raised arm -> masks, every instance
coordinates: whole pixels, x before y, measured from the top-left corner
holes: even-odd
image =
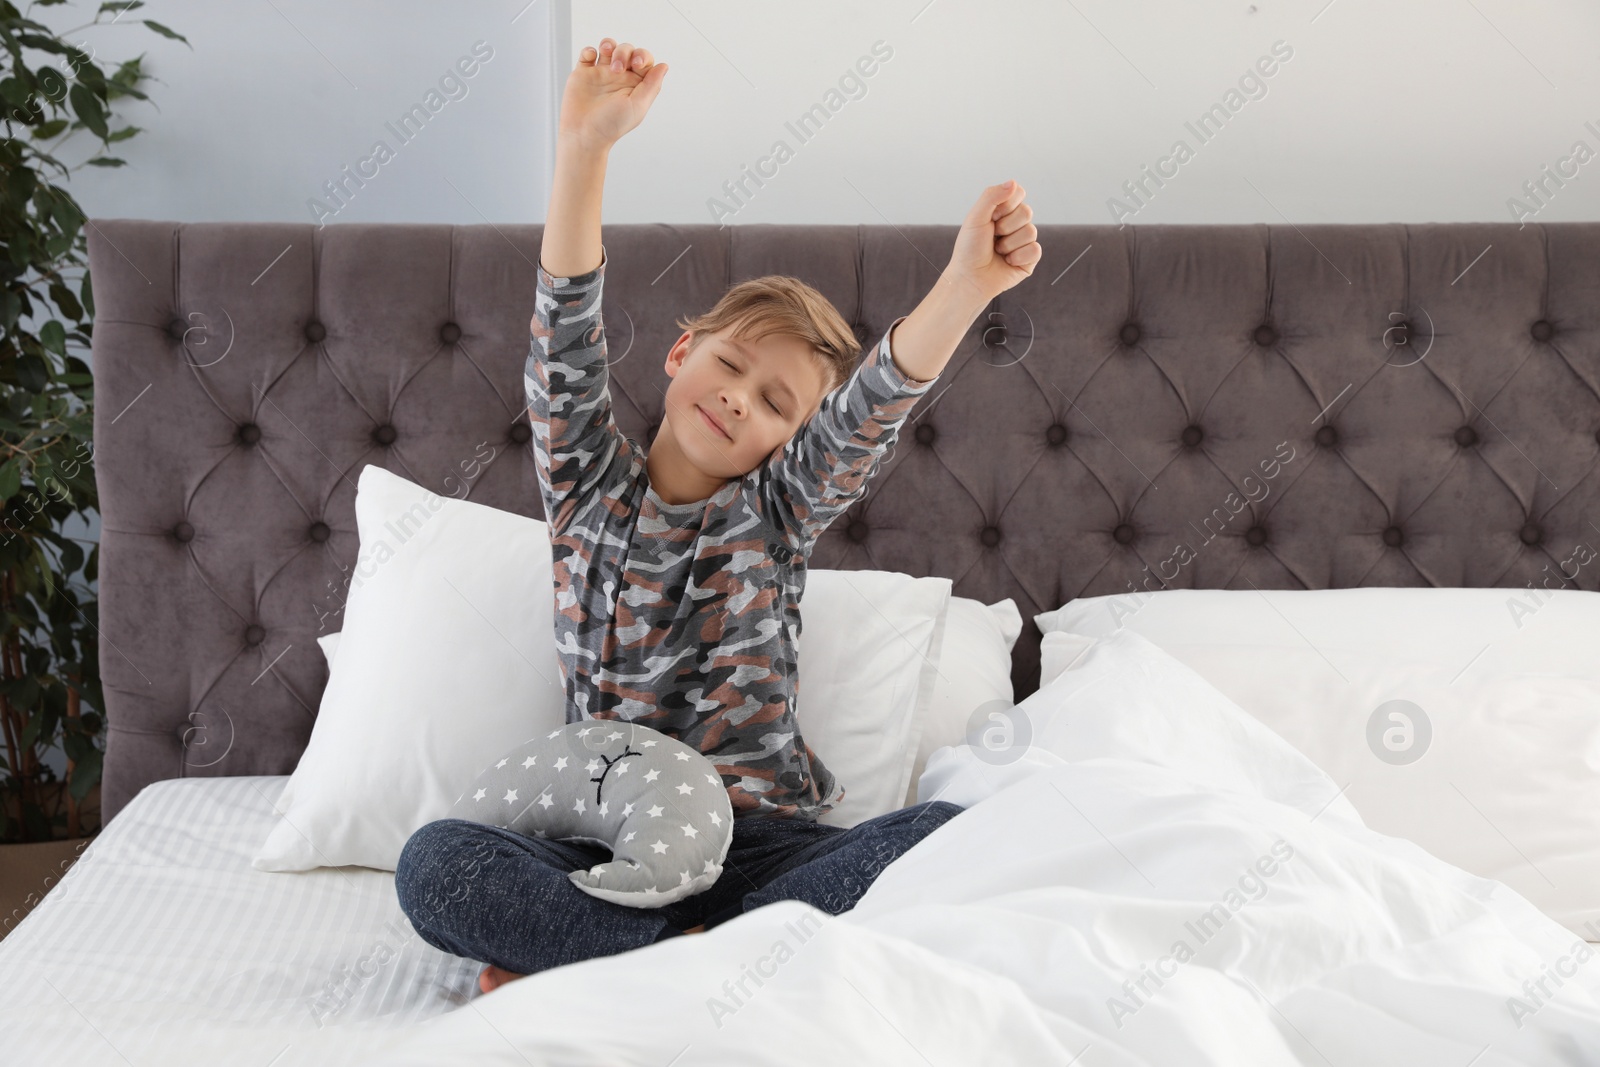
[[[1042,255],[1021,184],[1010,182],[986,188],[964,220],[949,264],[925,297],[909,315],[895,321],[878,344],[868,351],[845,384],[825,397],[818,411],[760,471],[759,486],[767,505],[790,534],[792,550],[805,555],[818,534],[860,495],[886,453],[892,448],[902,423],[944,368],[969,326],[995,296],[1029,276]]]
[[[927,295],[892,333],[893,359],[907,377],[925,381],[939,376],[969,326],[994,297],[1030,276],[1042,255],[1024,188],[1014,180],[986,188],[963,221],[949,263]]]
[[[601,258],[601,206],[606,164],[611,147],[642,120],[660,90],[669,66],[655,63],[647,50],[604,38],[598,48],[584,47],[565,87],[558,127],[557,156],[541,251],[541,264],[554,276],[578,276],[599,266]]]
[[[537,271],[537,287],[525,373],[525,388],[546,518],[555,533],[565,528],[583,499],[603,485],[629,446],[612,419],[601,303],[604,263],[600,221],[606,161],[611,145],[639,122],[660,88],[666,65],[652,66],[649,52],[605,39],[598,49],[586,46],[568,80],[561,110],[555,171]]]

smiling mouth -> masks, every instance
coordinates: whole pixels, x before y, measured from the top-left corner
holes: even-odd
[[[696,409],[701,415],[703,420],[715,431],[725,438],[731,441],[731,437],[721,425],[717,421],[701,408],[697,404]]]

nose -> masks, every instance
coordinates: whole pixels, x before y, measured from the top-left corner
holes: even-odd
[[[723,387],[720,391],[720,398],[728,405],[729,413],[734,416],[742,418],[745,412],[746,399],[742,390],[736,386],[730,384]]]

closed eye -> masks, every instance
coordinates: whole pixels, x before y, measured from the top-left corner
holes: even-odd
[[[770,408],[781,417],[784,415],[782,411],[768,396],[766,400]],[[719,357],[719,361],[732,370],[737,370],[739,369],[725,358]]]

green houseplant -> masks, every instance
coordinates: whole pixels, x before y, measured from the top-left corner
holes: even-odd
[[[122,18],[143,5],[142,0],[101,2],[92,22],[58,34],[0,0],[0,100],[6,130],[0,145],[0,440],[0,714],[7,760],[0,770],[0,842],[39,841],[91,833],[80,808],[100,780],[103,697],[98,666],[97,607],[87,586],[96,579],[99,545],[63,534],[63,523],[98,509],[92,462],[92,378],[82,354],[90,344],[93,314],[84,213],[69,193],[58,184],[81,166],[122,166],[110,150],[139,131],[134,125],[112,130],[111,103],[126,97],[144,100],[142,56],[123,62],[107,75],[89,48],[66,40],[81,29],[138,22],[164,37],[189,42],[157,22]],[[83,131],[99,141],[91,157],[70,168],[53,154]],[[40,756],[58,746],[67,760],[63,778]],[[28,8],[61,6],[67,0],[38,0]],[[43,57],[31,68],[26,52]]]

